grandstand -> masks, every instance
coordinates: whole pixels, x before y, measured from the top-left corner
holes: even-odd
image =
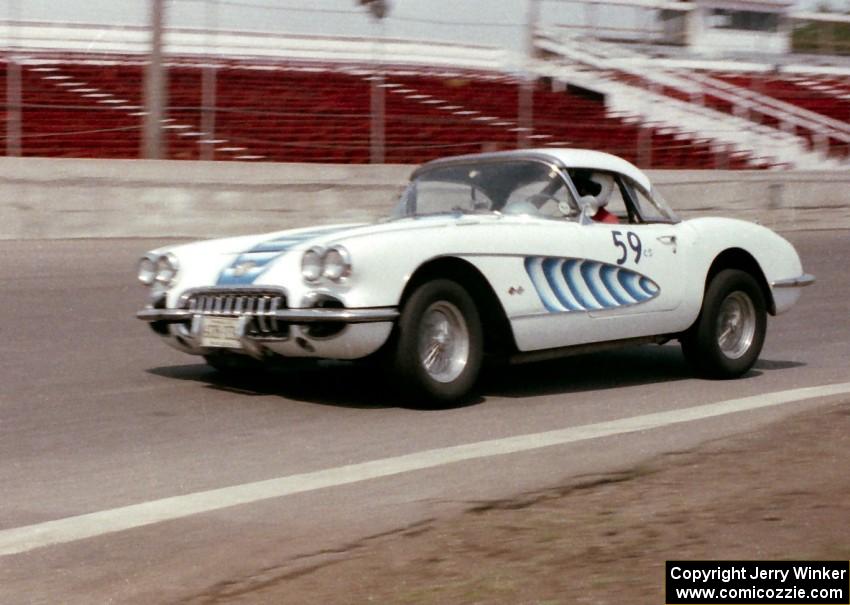
[[[375,89],[381,91],[383,155],[387,163],[417,163],[443,155],[513,148],[519,145],[595,148],[614,153],[648,168],[846,168],[850,163],[850,64],[789,54],[788,3],[781,0],[758,0],[779,16],[754,20],[735,13],[735,0],[698,0],[694,3],[666,2],[652,33],[592,35],[593,23],[569,28],[540,23],[535,32],[533,61],[525,63],[503,49],[423,41],[386,39],[378,46],[370,39],[217,31],[211,47],[209,30],[170,28],[166,45],[167,105],[162,124],[169,158],[285,162],[368,163],[372,157]],[[144,28],[21,22],[1,58],[0,81],[7,94],[0,134],[8,141],[19,130],[19,154],[27,157],[140,158],[145,107],[143,93],[148,34]],[[754,50],[732,45],[733,58],[705,50],[711,40],[735,38],[728,25],[740,22],[777,31],[761,32],[764,46]],[[532,82],[533,122],[527,125],[520,114],[522,89]],[[214,76],[214,104],[205,96],[204,77]],[[10,78],[13,72],[20,87],[20,120]],[[609,3],[652,5],[650,0],[604,0]],[[695,15],[703,19],[703,26],[693,26]],[[757,0],[745,2],[748,15]],[[720,22],[722,33],[707,31]]]

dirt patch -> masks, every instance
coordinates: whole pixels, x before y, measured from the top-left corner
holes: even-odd
[[[692,451],[665,455],[631,471],[610,475],[578,478],[572,485],[478,506],[453,519],[426,522],[344,548],[320,564],[305,568],[293,565],[219,587],[191,602],[202,603],[226,602],[307,604],[368,603],[436,604],[664,603],[664,562],[669,559],[850,559],[850,403],[799,415],[756,432],[715,441]]]

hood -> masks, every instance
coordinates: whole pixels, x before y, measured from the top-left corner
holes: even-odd
[[[219,286],[249,286],[255,283],[280,260],[291,252],[300,252],[314,246],[327,246],[333,244],[344,244],[358,238],[371,238],[382,234],[402,231],[409,232],[455,225],[460,222],[475,223],[506,219],[488,215],[444,215],[439,215],[400,219],[377,223],[327,225],[281,231],[262,234],[201,241],[169,249],[185,259],[188,264],[193,265],[197,262],[208,267],[205,278],[198,274],[194,277]]]
[[[403,231],[417,231],[421,229],[432,229],[456,224],[460,221],[471,223],[498,219],[494,216],[484,215],[435,215],[425,217],[407,218],[379,223],[336,225],[287,231],[263,235],[248,242],[242,242],[246,247],[235,253],[235,257],[220,272],[216,285],[249,285],[253,283],[274,264],[276,260],[292,251],[301,251],[313,246],[325,246],[333,244],[343,244],[355,238],[372,237],[385,233]]]
[[[314,245],[318,241],[344,232],[355,231],[362,225],[334,225],[283,231],[245,238],[235,238],[221,242],[229,244],[225,253],[233,257],[220,271],[215,285],[225,286],[232,285],[250,285],[271,266],[274,261],[296,247],[302,249]]]

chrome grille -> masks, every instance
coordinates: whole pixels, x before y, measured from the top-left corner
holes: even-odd
[[[204,316],[251,316],[251,321],[245,328],[248,334],[266,335],[281,337],[288,335],[289,325],[271,315],[275,310],[287,308],[286,293],[280,290],[247,289],[231,290],[207,289],[209,290],[191,290],[182,297],[182,307]]]

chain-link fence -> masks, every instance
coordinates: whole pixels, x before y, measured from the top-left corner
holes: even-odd
[[[123,16],[105,15],[110,25],[30,20],[16,0],[11,0],[6,20],[0,26],[4,38],[2,72],[5,100],[2,134],[6,155],[121,158],[158,157],[177,159],[353,163],[377,162],[414,163],[443,155],[531,146],[568,146],[601,148],[648,167],[768,167],[781,164],[764,138],[752,138],[749,146],[737,143],[735,121],[696,128],[656,117],[639,99],[630,107],[610,103],[618,85],[646,91],[647,98],[693,103],[708,111],[748,120],[754,132],[773,127],[780,136],[799,136],[811,150],[841,156],[850,141],[846,100],[848,77],[825,78],[813,85],[774,73],[735,82],[730,74],[716,74],[721,82],[833,120],[834,124],[793,117],[772,122],[777,107],[742,97],[730,102],[727,93],[695,94],[649,78],[642,81],[627,66],[637,51],[611,55],[611,48],[671,49],[683,44],[669,6],[688,14],[688,3],[664,3],[665,9],[644,0],[538,0],[494,6],[488,13],[464,8],[444,14],[407,12],[384,6],[384,20],[371,15],[369,3],[330,1],[281,4],[260,0],[153,0]],[[585,54],[562,52],[540,42],[553,39]],[[598,38],[608,39],[607,51],[589,52]],[[566,62],[574,72],[559,75]]]

